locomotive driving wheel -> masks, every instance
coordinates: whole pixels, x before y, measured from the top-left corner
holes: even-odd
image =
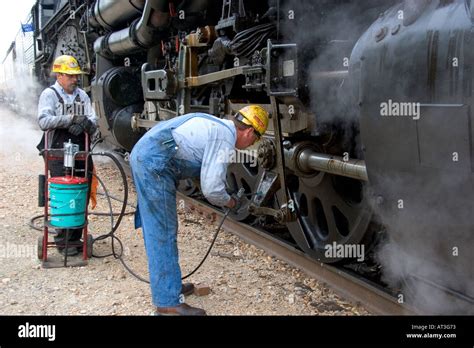
[[[300,248],[311,257],[325,263],[334,263],[344,259],[350,255],[328,254],[329,246],[338,246],[330,250],[336,251],[343,246],[349,245],[353,246],[364,245],[366,250],[370,249],[365,245],[371,241],[369,226],[372,214],[364,197],[363,186],[360,181],[339,176],[332,175],[321,172],[313,177],[292,176],[288,178],[291,197],[294,201],[298,219],[294,222],[287,223],[288,229]]]
[[[230,216],[237,221],[247,221],[253,216],[248,211],[248,207],[252,198],[249,194],[254,193],[258,185],[260,179],[264,172],[262,168],[256,164],[256,159],[248,161],[244,163],[232,163],[228,166],[227,177],[228,189],[230,193],[235,193],[244,187],[246,196],[242,198],[242,205],[237,214],[231,211]]]

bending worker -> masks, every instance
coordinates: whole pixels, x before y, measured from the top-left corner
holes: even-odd
[[[54,60],[52,72],[56,74],[56,83],[43,91],[40,97],[38,107],[38,122],[42,131],[49,131],[48,148],[64,148],[63,143],[70,141],[79,145],[81,151],[85,150],[85,131],[91,136],[96,130],[97,118],[89,97],[84,90],[78,88],[79,75],[84,74],[75,58],[67,55],[63,55]],[[73,256],[79,253],[78,247],[72,246],[65,250],[66,230],[56,229],[57,234],[54,239],[61,253]],[[50,177],[64,176],[63,165],[63,160],[49,161]],[[69,242],[78,242],[82,235],[82,229],[71,229],[69,233]],[[79,170],[77,173],[80,177],[80,169],[84,170],[86,164],[82,161],[76,161],[75,168]],[[44,149],[45,141],[44,136],[37,147],[40,151]],[[92,160],[90,160],[88,169],[92,170]]]
[[[261,107],[252,105],[244,108],[238,112],[232,120],[223,120],[207,114],[195,113],[174,118],[160,123],[145,134],[135,146],[130,157],[132,171],[138,198],[138,206],[135,218],[135,228],[142,227],[148,260],[152,298],[158,315],[206,315],[205,311],[180,302],[180,294],[188,292],[181,282],[181,273],[178,259],[177,234],[176,188],[179,180],[190,178],[200,178],[202,192],[208,201],[215,205],[233,209],[239,203],[226,192],[226,175],[228,164],[222,158],[236,149],[244,149],[255,143],[266,131],[270,115]]]

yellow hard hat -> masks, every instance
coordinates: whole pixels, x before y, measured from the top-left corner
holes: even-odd
[[[261,136],[266,132],[269,122],[269,115],[267,111],[263,107],[256,105],[250,105],[243,108],[237,113],[236,118],[243,123],[247,125],[252,126],[257,133]]]
[[[71,75],[76,75],[83,74],[85,73],[81,70],[77,60],[73,57],[68,55],[62,55],[55,59],[53,66],[52,72],[57,73],[61,73]]]

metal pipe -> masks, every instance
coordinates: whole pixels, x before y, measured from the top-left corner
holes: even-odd
[[[343,79],[348,78],[349,74],[349,71],[342,70],[340,71],[325,71],[313,73],[312,76],[313,79]]]
[[[145,0],[131,0],[127,1],[107,0],[97,0],[91,9],[89,15],[89,24],[95,28],[103,27],[108,30],[116,29],[125,24],[134,18],[140,16],[145,5]]]
[[[307,149],[300,152],[296,160],[299,168],[304,171],[321,171],[332,174],[348,177],[359,180],[368,181],[368,176],[366,168],[365,161],[359,160],[350,160],[346,161],[341,157],[327,155],[318,153],[310,149]]]
[[[365,161],[359,160],[349,160],[345,161],[342,157],[328,155],[319,153],[310,147],[303,148],[300,143],[290,148],[285,149],[285,165],[292,170],[309,174],[319,171],[364,181],[368,181],[368,177],[366,169]]]
[[[128,53],[132,52],[137,49],[138,49],[138,45],[133,41],[132,37],[132,33],[131,31],[132,27],[126,28],[120,31],[112,33],[111,35],[107,37],[107,49],[113,54],[119,55]]]
[[[167,8],[169,3],[165,0],[147,0],[141,18],[133,22],[129,28],[125,28],[109,35],[98,38],[94,44],[94,51],[104,56],[119,55],[125,55],[141,49],[145,49],[150,47],[155,43],[154,40],[157,29],[168,25],[169,15]]]

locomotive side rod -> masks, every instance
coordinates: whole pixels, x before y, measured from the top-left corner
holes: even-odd
[[[271,99],[273,121],[276,146],[276,159],[278,171],[278,176],[282,190],[283,204],[280,208],[280,211],[272,211],[280,217],[280,222],[294,221],[296,218],[293,200],[290,199],[289,191],[286,185],[285,170],[285,160],[283,142],[283,138],[281,130],[281,126],[279,108],[277,98],[273,96],[269,98]],[[267,211],[262,214],[267,216],[268,212]]]

